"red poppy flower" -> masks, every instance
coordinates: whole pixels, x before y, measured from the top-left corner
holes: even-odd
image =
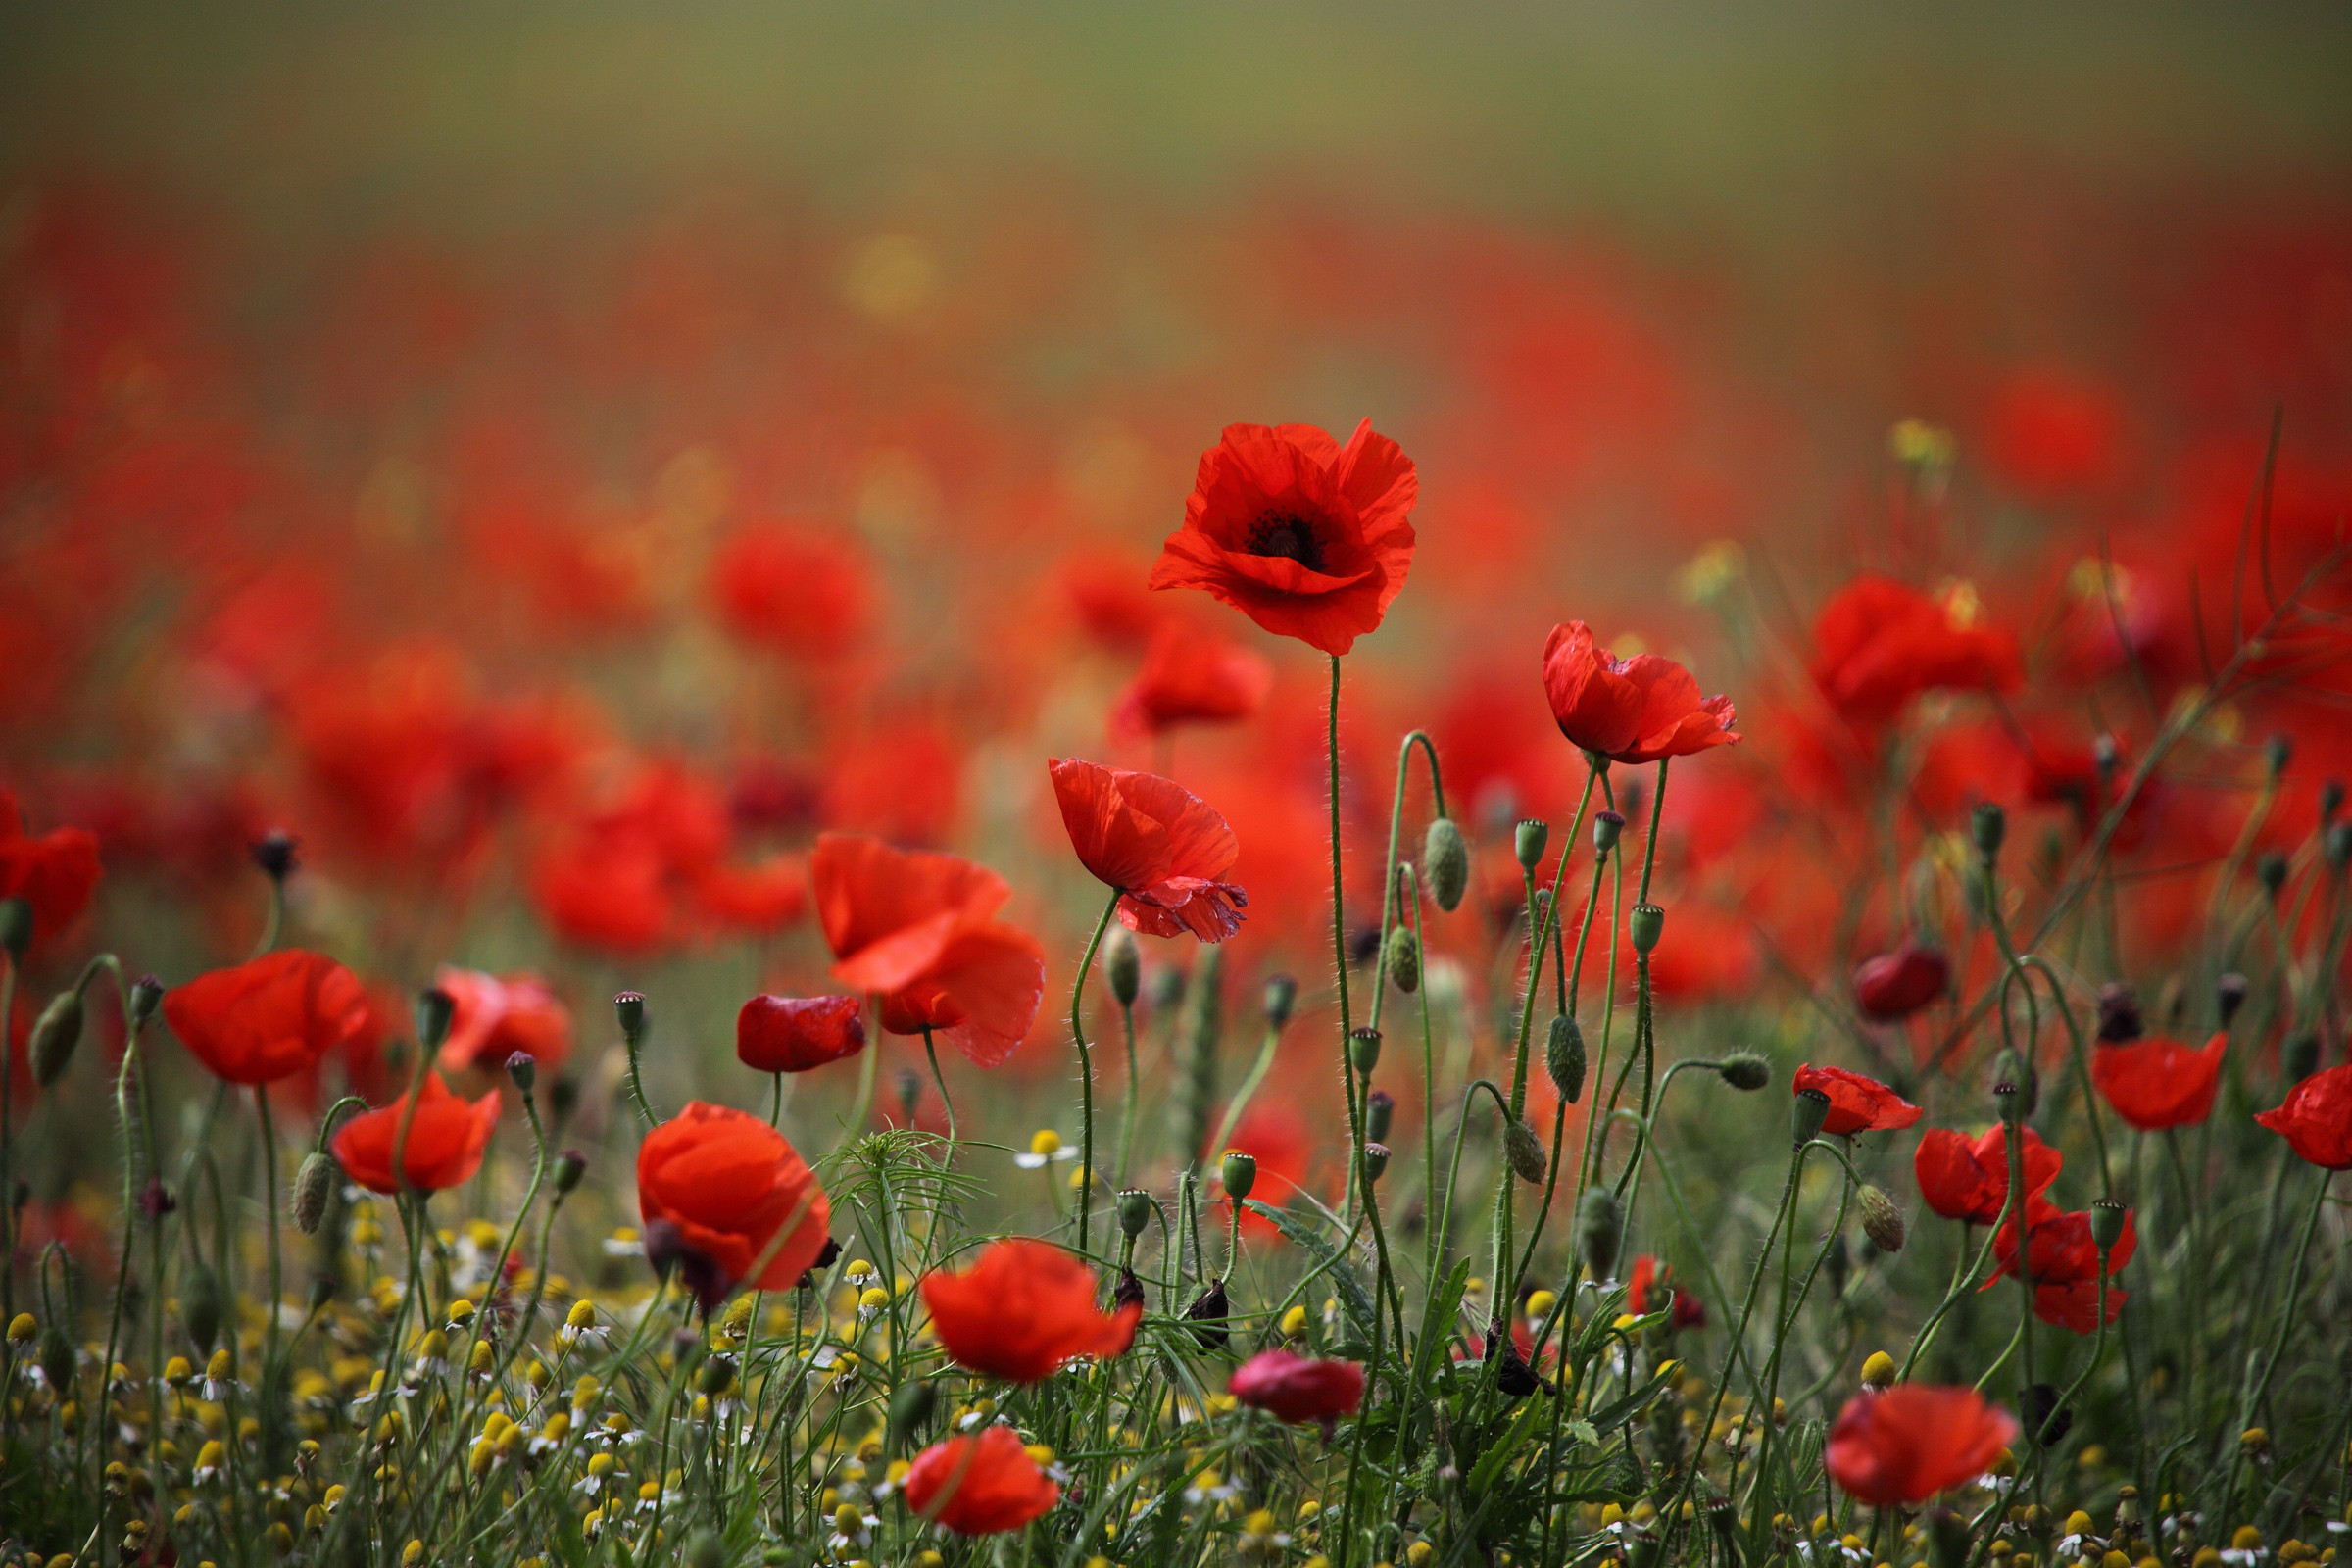
[[[538,976],[523,973],[504,977],[444,965],[437,972],[435,986],[453,1000],[450,1031],[439,1054],[442,1067],[456,1072],[474,1067],[497,1068],[518,1051],[551,1071],[563,1065],[572,1048],[573,1030],[569,1012]]]
[[[1891,1021],[1907,1017],[1945,994],[1950,978],[1949,964],[1943,955],[1935,949],[1907,942],[1895,950],[1867,959],[1854,970],[1853,987],[1862,1011],[1873,1020]]]
[[[1373,432],[1367,418],[1343,448],[1323,430],[1304,425],[1230,425],[1200,460],[1183,528],[1168,537],[1148,583],[1152,589],[1199,588],[1247,614],[1265,630],[1299,639],[1335,657],[1347,653],[1356,637],[1374,630],[1403,584],[1416,539],[1407,517],[1418,493],[1414,466],[1394,441]]]
[[[1990,1224],[1998,1220],[2007,1201],[2010,1169],[2005,1126],[1996,1125],[1974,1142],[1946,1128],[1926,1131],[1915,1154],[1915,1172],[1924,1200],[1938,1215],[1972,1224]],[[2023,1161],[2029,1198],[2036,1197],[2055,1181],[2063,1165],[2063,1153],[2047,1145],[2029,1127],[2023,1136]]]
[[[289,948],[230,968],[212,971],[167,993],[163,1005],[166,1019],[176,1036],[219,1079],[242,1085],[262,1085],[299,1073],[359,1033],[368,1023],[368,1000],[362,983],[346,967],[318,954]]]
[[[1207,633],[1183,620],[1169,620],[1154,633],[1140,673],[1122,692],[1112,708],[1112,729],[1122,735],[1155,737],[1182,723],[1229,722],[1249,717],[1259,709],[1272,683],[1272,666],[1254,651]]]
[[[694,874],[694,895],[702,912],[717,927],[761,935],[776,932],[798,921],[808,909],[808,892],[805,877],[797,861],[789,857],[776,857],[752,865],[710,865]]]
[[[2091,1069],[2094,1085],[2124,1121],[2144,1132],[2202,1122],[2211,1112],[2229,1041],[2227,1031],[2215,1033],[2204,1047],[2198,1050],[2169,1039],[2149,1038],[2123,1044],[2102,1044],[2093,1052]]]
[[[1678,662],[1647,653],[1620,661],[1596,646],[1588,623],[1578,620],[1554,625],[1544,651],[1544,682],[1554,717],[1563,735],[1584,751],[1626,763],[1641,763],[1739,742],[1734,703],[1725,696],[1701,699],[1695,679]]]
[[[812,1266],[828,1241],[829,1202],[811,1170],[782,1135],[761,1119],[735,1109],[695,1102],[649,1133],[638,1151],[637,1177],[641,1216],[647,1223],[648,1255],[659,1264],[665,1261],[657,1226],[707,1307],[743,1283],[770,1291],[789,1288]]]
[[[2294,1152],[2306,1161],[2329,1170],[2352,1169],[2352,1065],[2341,1065],[2316,1074],[2297,1083],[2279,1108],[2255,1115],[2255,1121],[2286,1138]]]
[[[2088,1211],[2062,1212],[2045,1199],[2034,1197],[2027,1203],[2028,1236],[2025,1267],[2034,1286],[2034,1313],[2044,1321],[2081,1333],[2090,1333],[2098,1326],[2099,1261]],[[2017,1224],[2013,1217],[1995,1236],[1996,1270],[1981,1289],[1991,1290],[2004,1277],[2017,1273]],[[2107,1274],[2111,1280],[2127,1265],[2136,1249],[2135,1218],[2127,1209],[2122,1235],[2109,1254]],[[2121,1311],[2129,1293],[2110,1284],[2106,1290],[2107,1321],[2111,1324]]]
[[[495,1089],[471,1102],[452,1094],[437,1072],[428,1072],[411,1125],[402,1162],[410,1186],[429,1193],[462,1185],[477,1172],[500,1114],[500,1095]],[[410,1097],[403,1095],[394,1104],[365,1113],[342,1125],[332,1140],[332,1153],[353,1182],[379,1194],[395,1194],[402,1186],[393,1168],[393,1154]]]
[[[1628,1276],[1627,1312],[1641,1317],[1671,1304],[1673,1310],[1670,1325],[1677,1329],[1703,1325],[1706,1319],[1703,1302],[1672,1283],[1667,1271],[1653,1254],[1642,1254],[1635,1259]]]
[[[803,999],[760,994],[750,999],[739,1011],[737,1026],[737,1056],[748,1066],[762,1072],[803,1072],[856,1054],[866,1043],[861,1004],[857,997],[831,996]]]
[[[1240,853],[1233,832],[1221,814],[1174,782],[1152,774],[1108,768],[1078,760],[1049,760],[1049,768],[1064,823],[1080,860],[1098,879],[1122,891],[1116,909],[1123,924],[1145,934],[1172,937],[1189,930],[1203,942],[1219,942],[1239,930],[1248,894],[1237,885],[1220,880]]]
[[[1902,1385],[1878,1393],[1859,1394],[1845,1405],[1828,1437],[1824,1459],[1832,1479],[1855,1500],[1876,1507],[1917,1503],[1985,1473],[2019,1434],[2019,1423],[2009,1413],[1989,1404],[1972,1388]]]
[[[1043,995],[1044,954],[1035,939],[993,916],[1011,894],[1002,877],[972,862],[947,854],[900,851],[868,837],[824,833],[810,856],[810,869],[819,921],[837,961],[831,971],[836,981],[882,997],[882,1027],[903,1035],[932,1028],[981,1067],[998,1065],[1023,1041]]]
[[[0,899],[24,898],[33,910],[32,938],[36,944],[66,929],[88,904],[101,875],[97,836],[83,827],[61,827],[36,837],[25,833],[13,794],[0,789]]]
[[[1284,1348],[1263,1350],[1237,1368],[1229,1380],[1228,1391],[1239,1402],[1267,1411],[1287,1424],[1320,1423],[1328,1434],[1339,1417],[1357,1413],[1367,1384],[1363,1367],[1353,1361],[1302,1357]]]
[[[1866,1131],[1896,1130],[1915,1124],[1923,1113],[1922,1108],[1905,1101],[1890,1088],[1865,1076],[1833,1066],[1817,1067],[1807,1064],[1799,1067],[1792,1081],[1792,1091],[1818,1090],[1830,1097],[1831,1104],[1822,1129],[1829,1135],[1844,1136]]]
[[[926,1448],[914,1458],[902,1482],[904,1499],[919,1515],[960,1535],[997,1534],[1020,1529],[1051,1510],[1060,1498],[1059,1486],[1034,1459],[1011,1427],[991,1424],[972,1437],[954,1437]]]
[[[856,640],[869,620],[871,594],[863,564],[831,538],[782,525],[766,524],[743,527],[726,540],[713,557],[710,581],[711,595],[728,628],[743,640],[802,658],[820,659],[840,654]]]
[[[2014,635],[1971,626],[1955,599],[1940,603],[1905,585],[1869,574],[1854,580],[1830,600],[1816,619],[1813,677],[1832,708],[1852,724],[1878,724],[1893,718],[1913,696],[1936,688],[1975,688],[2002,692],[2015,691],[2024,677]]]
[[[962,1273],[932,1272],[920,1285],[937,1338],[957,1363],[971,1370],[1021,1383],[1042,1381],[1074,1356],[1111,1357],[1124,1353],[1132,1343],[1143,1311],[1140,1301],[1107,1316],[1096,1308],[1098,1286],[1093,1272],[1074,1255],[1042,1241],[1015,1238],[995,1242]]]

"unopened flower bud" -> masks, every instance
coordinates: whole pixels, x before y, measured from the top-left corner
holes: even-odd
[[[1186,972],[1169,964],[1152,967],[1148,973],[1146,985],[1146,1004],[1156,1010],[1172,1009],[1181,1004],[1186,993],[1187,979]]]
[[[1865,1184],[1857,1191],[1864,1234],[1881,1252],[1888,1254],[1900,1253],[1906,1239],[1906,1227],[1902,1214],[1890,1198],[1879,1188]]]
[[[1431,820],[1425,836],[1422,860],[1422,875],[1441,910],[1451,912],[1460,905],[1466,891],[1469,867],[1467,848],[1460,829],[1450,818],[1441,816]]]
[[[134,981],[129,989],[128,1004],[131,1026],[135,1029],[143,1028],[153,1017],[160,1006],[166,989],[159,977],[146,973]]]
[[[1613,809],[1604,809],[1595,816],[1593,831],[1593,841],[1596,857],[1604,857],[1617,847],[1627,823],[1626,816]]]
[[[1264,990],[1263,1004],[1267,1028],[1278,1032],[1285,1027],[1293,1014],[1298,989],[1297,981],[1287,974],[1277,974],[1267,979]]]
[[[613,1003],[617,1024],[625,1042],[633,1044],[642,1037],[646,1024],[646,1003],[642,994],[632,991],[624,991],[615,995]]]
[[[1544,1057],[1545,1070],[1562,1099],[1570,1104],[1580,1101],[1587,1070],[1587,1049],[1580,1027],[1572,1014],[1560,1013],[1553,1016],[1548,1026]]]
[[[1367,1027],[1359,1027],[1350,1033],[1350,1054],[1357,1073],[1368,1077],[1376,1067],[1381,1056],[1382,1037],[1380,1030]]]
[[[1376,1143],[1385,1142],[1392,1124],[1396,1102],[1394,1097],[1386,1090],[1374,1090],[1366,1099],[1364,1104],[1365,1135],[1368,1141]]]
[[[416,1022],[418,1044],[428,1059],[437,1053],[448,1037],[454,1014],[454,1000],[448,993],[437,988],[427,988],[419,993],[416,1004]]]
[[[1664,912],[1657,905],[1640,904],[1634,907],[1629,925],[1631,941],[1637,953],[1645,956],[1654,951],[1663,934]]]
[[[26,1047],[35,1083],[45,1088],[56,1082],[68,1066],[83,1031],[84,1013],[81,989],[77,985],[60,993],[51,1001],[33,1024]]]
[[[1419,989],[1421,971],[1419,943],[1410,927],[1399,924],[1391,931],[1386,952],[1386,968],[1389,979],[1399,991],[1410,994]]]
[[[584,1175],[587,1163],[585,1155],[576,1150],[566,1150],[557,1157],[552,1170],[554,1189],[560,1195],[568,1194],[577,1188]]]
[[[1767,1088],[1772,1081],[1772,1066],[1766,1057],[1752,1051],[1739,1051],[1726,1055],[1717,1065],[1717,1071],[1726,1084],[1740,1092],[1755,1092]]]
[[[2097,1039],[2104,1044],[2122,1044],[2139,1039],[2144,1033],[2143,1015],[2137,997],[2131,987],[2120,982],[2110,982],[2101,986],[2097,1000]]]
[[[29,900],[20,897],[0,900],[0,948],[14,957],[22,957],[28,949],[34,933],[34,909]]]
[[[2280,732],[2270,735],[2265,746],[2265,766],[2270,777],[2276,779],[2283,773],[2292,756],[2292,741],[2290,735]]]
[[[1220,1167],[1220,1182],[1229,1199],[1238,1203],[1249,1196],[1254,1185],[1256,1161],[1250,1154],[1238,1151],[1228,1151],[1223,1155]]]
[[[51,1387],[61,1398],[70,1398],[74,1396],[78,1357],[72,1339],[54,1323],[41,1333],[37,1352],[40,1366]]]
[[[1999,804],[1987,801],[1979,803],[1972,813],[1971,830],[1973,841],[1984,863],[1989,867],[1997,858],[2005,839],[2006,829],[2005,812]]]
[[[249,843],[248,850],[253,863],[273,881],[282,883],[298,866],[298,841],[284,829],[273,829]]]
[[[1517,822],[1514,832],[1514,852],[1517,859],[1525,870],[1532,872],[1542,861],[1547,844],[1548,826],[1543,819],[1527,818]]]
[[[1819,1135],[1830,1108],[1830,1100],[1827,1094],[1817,1088],[1798,1089],[1793,1096],[1791,1128],[1794,1145],[1800,1148]]]
[[[1824,1268],[1828,1278],[1830,1295],[1833,1299],[1839,1299],[1843,1298],[1850,1274],[1851,1260],[1844,1233],[1839,1231],[1832,1233],[1824,1253]]]
[[[2257,860],[2256,871],[2258,881],[2268,896],[2275,899],[2287,878],[2289,861],[2284,854],[2275,849],[2261,855]]]
[[[703,1528],[688,1538],[684,1557],[685,1568],[725,1568],[730,1559],[726,1544],[716,1532]]]
[[[1131,1240],[1140,1236],[1149,1224],[1155,1208],[1154,1200],[1149,1193],[1141,1190],[1129,1189],[1119,1193],[1116,1200],[1118,1221],[1123,1234]]]
[[[1529,1123],[1520,1118],[1506,1120],[1503,1137],[1504,1153],[1513,1171],[1524,1181],[1538,1185],[1543,1184],[1546,1174],[1545,1154],[1541,1139]]]
[[[521,1094],[527,1097],[532,1094],[535,1086],[537,1067],[536,1059],[528,1053],[517,1051],[509,1055],[505,1063],[508,1076]]]
[[[1576,1238],[1579,1254],[1590,1276],[1596,1282],[1612,1278],[1623,1234],[1623,1212],[1613,1192],[1605,1186],[1594,1186],[1587,1190],[1577,1208]]]
[[[894,1085],[901,1126],[915,1127],[921,1089],[920,1075],[910,1067],[901,1067],[895,1076]]]
[[[1860,1376],[1863,1387],[1876,1391],[1882,1391],[1893,1383],[1897,1370],[1895,1362],[1887,1352],[1881,1350],[1870,1353],[1864,1362]]]
[[[307,1237],[317,1234],[324,1216],[339,1169],[331,1155],[315,1150],[305,1157],[298,1169],[293,1185],[290,1208],[297,1229]]]
[[[2220,976],[2216,984],[2216,1001],[2220,1024],[2225,1029],[2229,1028],[2250,993],[2250,983],[2243,974],[2232,971]]]
[[[2091,1202],[2089,1224],[2093,1246],[2104,1254],[2117,1246],[2123,1236],[2130,1211],[2120,1201],[2102,1198]]]
[[[1113,929],[1107,941],[1104,962],[1105,977],[1115,1000],[1122,1008],[1131,1007],[1141,992],[1141,958],[1139,947],[1131,931],[1122,925]]]

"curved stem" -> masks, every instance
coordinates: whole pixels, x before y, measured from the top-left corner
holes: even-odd
[[[940,1096],[947,1118],[949,1131],[947,1151],[942,1165],[952,1164],[958,1138],[956,1114],[947,1089],[936,1053],[933,1029],[926,1024],[921,1030],[927,1058],[935,1086]]]
[[[1396,876],[1397,871],[1401,820],[1413,746],[1420,744],[1426,756],[1434,802],[1434,814],[1441,818],[1446,815],[1439,762],[1434,743],[1425,732],[1417,729],[1407,733],[1400,744],[1385,871],[1380,954],[1385,957],[1389,936],[1396,921]],[[1375,984],[1368,1026],[1378,1029],[1381,1023],[1387,986]]]
[[[1121,1012],[1126,1070],[1119,1141],[1116,1161],[1117,1182],[1122,1191],[1130,1184],[1131,1158],[1140,1094],[1139,1075],[1132,1003],[1121,1002]]]
[[[1087,946],[1074,983],[1070,1015],[1071,1029],[1080,1059],[1082,1098],[1081,1186],[1078,1209],[1077,1250],[1082,1254],[1087,1250],[1094,1181],[1094,1141],[1093,1075],[1090,1051],[1083,1024],[1082,1007],[1085,986],[1102,941],[1122,895],[1121,890],[1113,889]]]

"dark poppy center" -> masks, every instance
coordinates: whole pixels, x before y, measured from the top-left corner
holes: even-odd
[[[1261,557],[1290,559],[1312,570],[1321,571],[1324,567],[1323,550],[1309,521],[1294,514],[1267,514],[1254,524],[1250,537],[1249,553]]]

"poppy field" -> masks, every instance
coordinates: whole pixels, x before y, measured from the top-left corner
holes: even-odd
[[[301,94],[239,73],[173,88],[218,145],[129,113],[154,81],[57,31],[0,173],[0,1564],[1250,1568],[2281,1568],[2337,1561],[2352,1512],[2352,222],[2341,141],[2292,142],[2283,110],[2197,166],[2049,115],[2042,154],[1921,140],[1759,217],[1737,114],[1690,133],[1725,172],[1636,202],[1570,158],[1531,174],[1504,55],[1430,40],[1431,93],[1466,129],[1401,111],[1383,180],[1274,159],[1269,122],[1172,172],[1112,133],[1161,112],[1122,22],[1085,36],[1133,104],[1070,106],[976,35],[926,44],[994,62],[981,124],[1061,126],[1052,154],[948,134],[933,103],[936,168],[871,149],[763,163],[745,124],[804,124],[705,55],[691,83],[752,118],[696,120],[669,43],[582,23],[654,86],[568,62],[519,119],[454,130],[420,106],[463,50],[366,57],[300,27]],[[2180,122],[2249,93],[2182,32]],[[532,162],[531,114],[567,124],[608,184]],[[1950,78],[1969,92],[2040,93],[1982,59]]]

